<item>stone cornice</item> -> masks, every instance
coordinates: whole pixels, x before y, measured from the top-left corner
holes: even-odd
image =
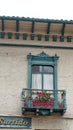
[[[0,46],[4,46],[13,47],[25,47],[36,48],[40,48],[53,49],[60,49],[69,50],[73,50],[73,47],[69,46],[58,46],[54,45],[56,46],[52,45],[37,45],[25,44],[19,43],[21,44],[13,43],[0,43]]]

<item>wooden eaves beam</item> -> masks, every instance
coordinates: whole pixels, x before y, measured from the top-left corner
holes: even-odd
[[[49,21],[48,23],[47,30],[47,34],[51,33],[50,32],[50,27],[51,23]]]
[[[16,32],[19,32],[19,20],[16,20]]]
[[[4,19],[2,19],[2,31],[4,31]]]
[[[64,36],[65,30],[65,23],[63,23],[61,33],[62,36]]]
[[[32,21],[31,33],[34,33],[34,29],[35,23],[36,22]]]

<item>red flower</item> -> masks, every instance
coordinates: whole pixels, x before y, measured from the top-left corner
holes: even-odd
[[[28,107],[28,104],[26,103],[24,103],[24,107]]]

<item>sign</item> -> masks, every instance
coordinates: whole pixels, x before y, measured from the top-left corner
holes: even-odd
[[[0,116],[0,128],[22,128],[27,129],[31,128],[31,118],[22,117],[18,117],[6,116]]]

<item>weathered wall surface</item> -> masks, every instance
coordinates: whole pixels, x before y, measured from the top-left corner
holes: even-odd
[[[66,130],[72,130],[73,126],[73,100],[72,102],[73,96],[73,60],[72,55],[73,57],[73,50],[51,49],[45,48],[47,49],[41,48],[35,48],[9,47],[2,47],[1,45],[0,50],[0,115],[13,116],[22,116],[21,107],[21,96],[22,88],[26,88],[27,87],[28,77],[28,65],[27,56],[30,52],[34,55],[35,55],[43,51],[51,56],[55,55],[55,53],[59,56],[58,67],[58,89],[62,89],[66,90],[67,95],[66,96],[67,106],[67,110],[63,117],[58,116],[54,117],[46,117],[48,116],[42,117],[32,117],[32,129],[42,129],[55,130],[59,129]]]

